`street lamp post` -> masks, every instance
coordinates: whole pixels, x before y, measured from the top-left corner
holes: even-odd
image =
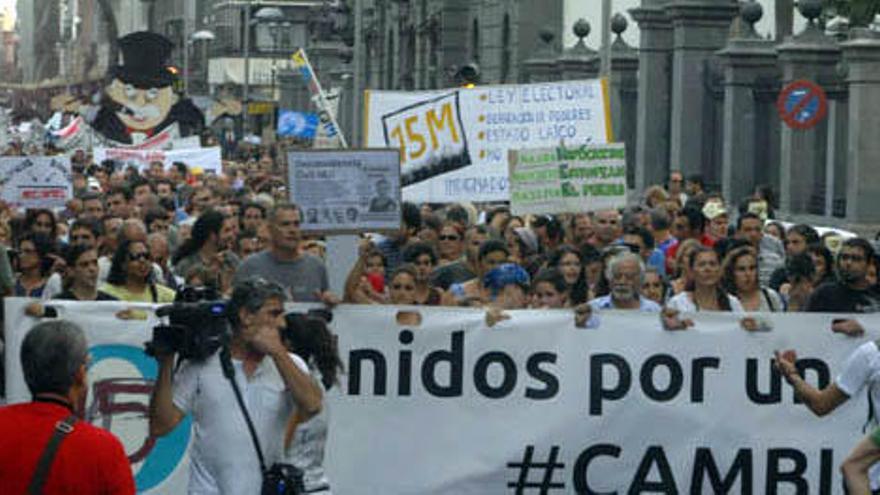
[[[244,17],[244,35],[243,46],[244,72],[242,92],[243,113],[242,120],[242,137],[246,137],[249,130],[248,120],[250,111],[249,104],[250,59],[249,46],[250,48],[250,27],[251,23],[250,12],[251,5],[249,0],[244,5],[245,12]]]
[[[276,56],[278,49],[278,41],[281,29],[283,24],[289,25],[289,23],[283,23],[284,17],[283,11],[276,7],[264,7],[256,12],[254,22],[257,23],[263,23],[267,25],[272,42],[272,71],[270,88],[271,90],[271,99],[273,106],[270,119],[272,128],[274,133],[275,121],[275,110],[274,106],[275,96],[275,80],[277,68],[276,63]]]
[[[205,67],[205,78],[207,81],[207,49],[206,51],[207,44],[215,39],[214,33],[209,30],[200,30],[191,35],[188,41],[188,45],[195,47],[196,43],[200,43],[203,48],[199,57],[201,60],[200,67]],[[190,76],[189,67],[187,67],[187,71],[185,75],[186,79],[186,87],[189,88],[189,80]]]

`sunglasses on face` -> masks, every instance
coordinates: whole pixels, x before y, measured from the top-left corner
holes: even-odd
[[[129,253],[128,256],[129,261],[135,261],[148,260],[149,258],[149,254],[145,252],[140,252],[138,253]]]
[[[444,241],[458,241],[459,237],[456,236],[442,235],[438,237],[439,240]]]

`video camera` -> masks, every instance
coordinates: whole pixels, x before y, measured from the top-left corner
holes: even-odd
[[[226,302],[221,299],[218,292],[212,288],[198,287],[185,287],[177,293],[173,304],[157,308],[156,316],[169,318],[169,325],[162,324],[154,327],[152,341],[145,343],[145,351],[148,355],[156,357],[177,352],[181,360],[186,359],[197,361],[202,361],[208,358],[229,341],[231,334],[226,309]]]

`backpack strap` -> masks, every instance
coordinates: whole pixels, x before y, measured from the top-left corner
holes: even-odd
[[[766,301],[771,312],[777,312],[780,308],[777,307],[773,298],[767,288],[763,287],[761,289],[763,296]]]
[[[28,487],[28,495],[40,495],[49,473],[51,466],[61,442],[74,430],[74,426],[78,419],[76,415],[72,414],[63,420],[56,423],[53,434],[43,452],[37,464],[34,474]]]

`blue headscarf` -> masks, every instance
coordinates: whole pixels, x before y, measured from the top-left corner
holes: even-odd
[[[483,278],[483,283],[485,287],[490,289],[493,300],[505,286],[513,284],[520,286],[524,291],[528,290],[530,279],[528,272],[517,264],[511,263],[505,263],[489,271]]]

